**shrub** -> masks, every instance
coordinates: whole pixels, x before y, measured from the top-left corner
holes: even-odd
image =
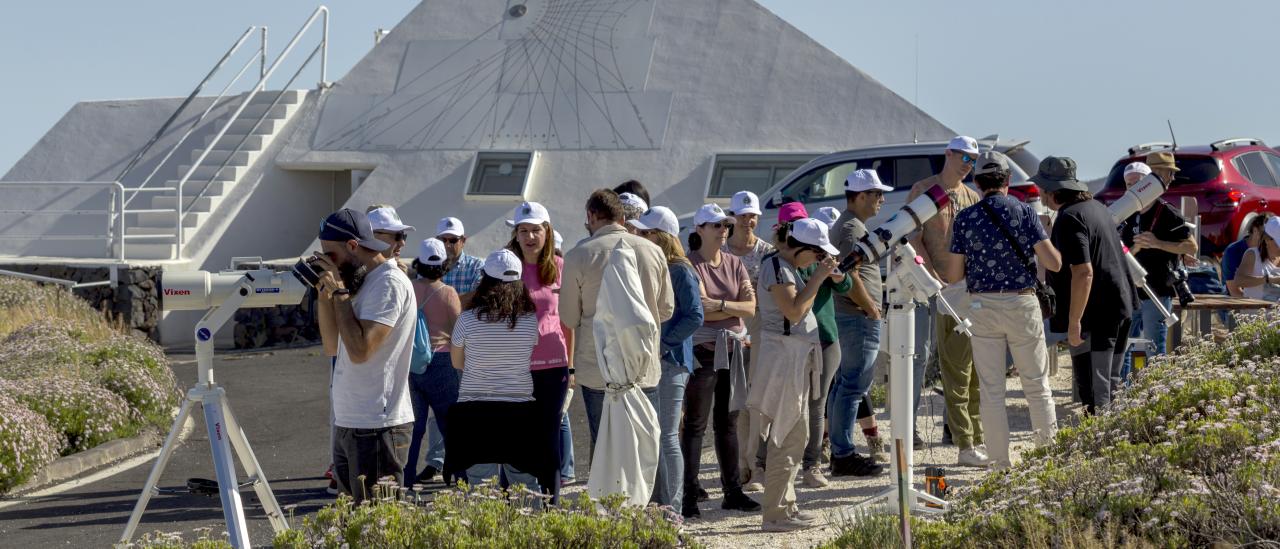
[[[117,335],[107,340],[93,345],[85,353],[86,360],[94,368],[94,378],[99,384],[122,397],[141,414],[151,424],[164,427],[171,418],[172,408],[177,405],[181,395],[174,376],[161,350],[151,342],[136,336]]]
[[[58,457],[59,450],[64,442],[60,434],[52,428],[42,416],[34,412],[4,392],[0,390],[0,492],[4,492],[24,482],[41,468]]]
[[[107,441],[136,434],[142,418],[123,398],[103,388],[82,380],[59,377],[12,381],[0,381],[0,392],[6,393],[33,411],[42,415],[50,427],[62,433],[66,442],[60,453],[66,455],[88,449]]]
[[[114,331],[104,315],[62,286],[42,285],[12,277],[0,276],[0,309],[6,313],[0,316],[0,337],[9,334],[34,322],[55,318],[63,324],[74,325],[95,337],[104,337]]]
[[[921,547],[1015,546],[1022,547],[1162,546],[1263,545],[1280,539],[1280,356],[1280,315],[1270,313],[1242,322],[1225,343],[1195,342],[1177,354],[1158,357],[1131,379],[1131,385],[1117,394],[1111,405],[1101,412],[1059,432],[1053,445],[1024,454],[1022,462],[1006,472],[992,473],[976,484],[961,490],[943,522],[921,524],[920,533],[945,531],[959,534],[942,538],[917,538]],[[886,533],[896,532],[896,523],[884,517],[851,521],[834,545],[891,540]]]
[[[19,379],[52,375],[80,375],[83,356],[92,337],[87,332],[73,325],[46,318],[31,323],[10,333],[0,344],[0,378]]]
[[[531,547],[626,547],[649,548],[697,547],[696,543],[681,533],[666,511],[656,507],[638,508],[623,507],[621,497],[595,502],[583,493],[578,499],[564,498],[560,506],[539,510],[532,509],[518,498],[509,500],[491,484],[436,493],[433,502],[421,505],[414,503],[411,496],[402,491],[398,497],[384,497],[356,506],[346,496],[304,520],[301,527],[277,535],[274,546],[289,548],[388,547],[526,548]],[[395,492],[395,486],[379,489]]]

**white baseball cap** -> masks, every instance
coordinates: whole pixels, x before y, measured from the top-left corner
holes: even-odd
[[[513,211],[512,218],[505,222],[510,227],[514,227],[518,225],[527,223],[534,224],[550,223],[549,213],[545,207],[536,202],[524,202],[516,207]]]
[[[811,218],[801,218],[792,222],[792,226],[789,234],[801,243],[817,247],[834,257],[839,255],[839,250],[830,243],[828,226],[822,221]]]
[[[739,191],[733,195],[730,206],[730,210],[735,215],[753,214],[760,215],[762,214],[759,197],[754,193],[749,191]]]
[[[967,153],[976,157],[979,153],[977,142],[974,138],[966,136],[955,136],[948,144],[947,149]]]
[[[403,224],[395,209],[391,207],[384,207],[375,209],[368,213],[368,218],[374,231],[389,231],[393,232],[410,231],[416,231],[414,227]]]
[[[563,237],[559,231],[553,229],[555,249],[562,250],[563,248]]]
[[[1152,173],[1151,169],[1145,162],[1132,162],[1125,167],[1123,175],[1125,178],[1132,173],[1137,173],[1144,176]]]
[[[694,223],[697,227],[707,223],[714,223],[723,221],[730,218],[719,205],[713,203],[711,204],[706,204],[698,209],[694,217]]]
[[[465,231],[464,226],[460,219],[453,217],[445,217],[439,221],[436,227],[436,236],[442,235],[465,236]]]
[[[818,209],[815,215],[812,217],[826,223],[830,229],[840,216],[840,210],[834,207],[826,206]]]
[[[639,211],[643,212],[648,210],[649,208],[648,204],[640,197],[632,193],[625,192],[618,195],[620,200],[624,206],[629,206],[635,208]]]
[[[486,275],[500,280],[504,282],[513,282],[521,279],[522,269],[522,262],[514,253],[509,250],[504,248],[493,252],[486,257],[483,268]]]
[[[875,170],[867,169],[854,170],[846,179],[845,184],[845,190],[852,192],[862,192],[874,190],[879,190],[885,192],[893,191],[893,188],[883,184]]]
[[[435,238],[429,238],[421,241],[417,258],[419,262],[425,265],[437,266],[442,265],[447,261],[447,253],[443,242]]]
[[[670,209],[663,206],[656,206],[647,211],[639,218],[628,222],[632,226],[642,230],[659,230],[674,236],[679,236],[679,225],[675,214]]]

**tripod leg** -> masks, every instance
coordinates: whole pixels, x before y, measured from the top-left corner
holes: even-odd
[[[172,454],[178,436],[181,431],[194,403],[192,397],[186,396],[181,404],[180,409],[164,442],[136,504],[131,514],[125,530],[119,542],[126,543],[130,541],[140,521],[142,515],[150,499],[154,493],[160,477]]]
[[[224,413],[225,392],[220,386],[209,390],[204,403],[204,410],[214,466],[216,472],[224,517],[232,546],[238,549],[251,547],[243,510],[235,467],[229,442],[230,436]]]
[[[223,411],[229,439],[237,454],[249,480],[253,481],[253,487],[275,532],[279,532],[289,529],[288,524],[275,497],[256,457],[252,450],[246,437],[223,395]]]

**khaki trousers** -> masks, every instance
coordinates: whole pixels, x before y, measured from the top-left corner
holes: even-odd
[[[953,318],[940,312],[935,316],[938,355],[943,387],[947,422],[954,442],[961,451],[984,443],[980,413],[979,380],[973,365],[972,347],[968,336],[954,331],[957,324]],[[955,291],[944,290],[944,297],[962,316],[969,308],[969,299],[962,286]]]
[[[796,512],[796,496],[794,482],[799,471],[808,436],[808,406],[794,424],[786,428],[787,434],[779,447],[769,438],[764,483],[765,487],[764,498],[762,502],[762,518],[765,523],[784,520]],[[776,424],[770,426],[770,430],[784,427]]]
[[[981,389],[981,421],[987,439],[989,455],[998,466],[1010,466],[1008,419],[1005,400],[1006,349],[1012,355],[1027,402],[1037,447],[1051,441],[1057,428],[1055,410],[1049,383],[1046,346],[1039,304],[1034,295],[1005,294],[974,294],[966,315],[972,323],[972,357]]]

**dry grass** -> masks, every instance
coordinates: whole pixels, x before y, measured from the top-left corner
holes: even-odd
[[[0,276],[0,339],[23,327],[39,321],[55,320],[59,323],[75,328],[86,336],[95,340],[105,339],[125,331],[121,320],[94,309],[85,301],[77,297],[68,290],[60,286],[40,285],[16,278]]]

